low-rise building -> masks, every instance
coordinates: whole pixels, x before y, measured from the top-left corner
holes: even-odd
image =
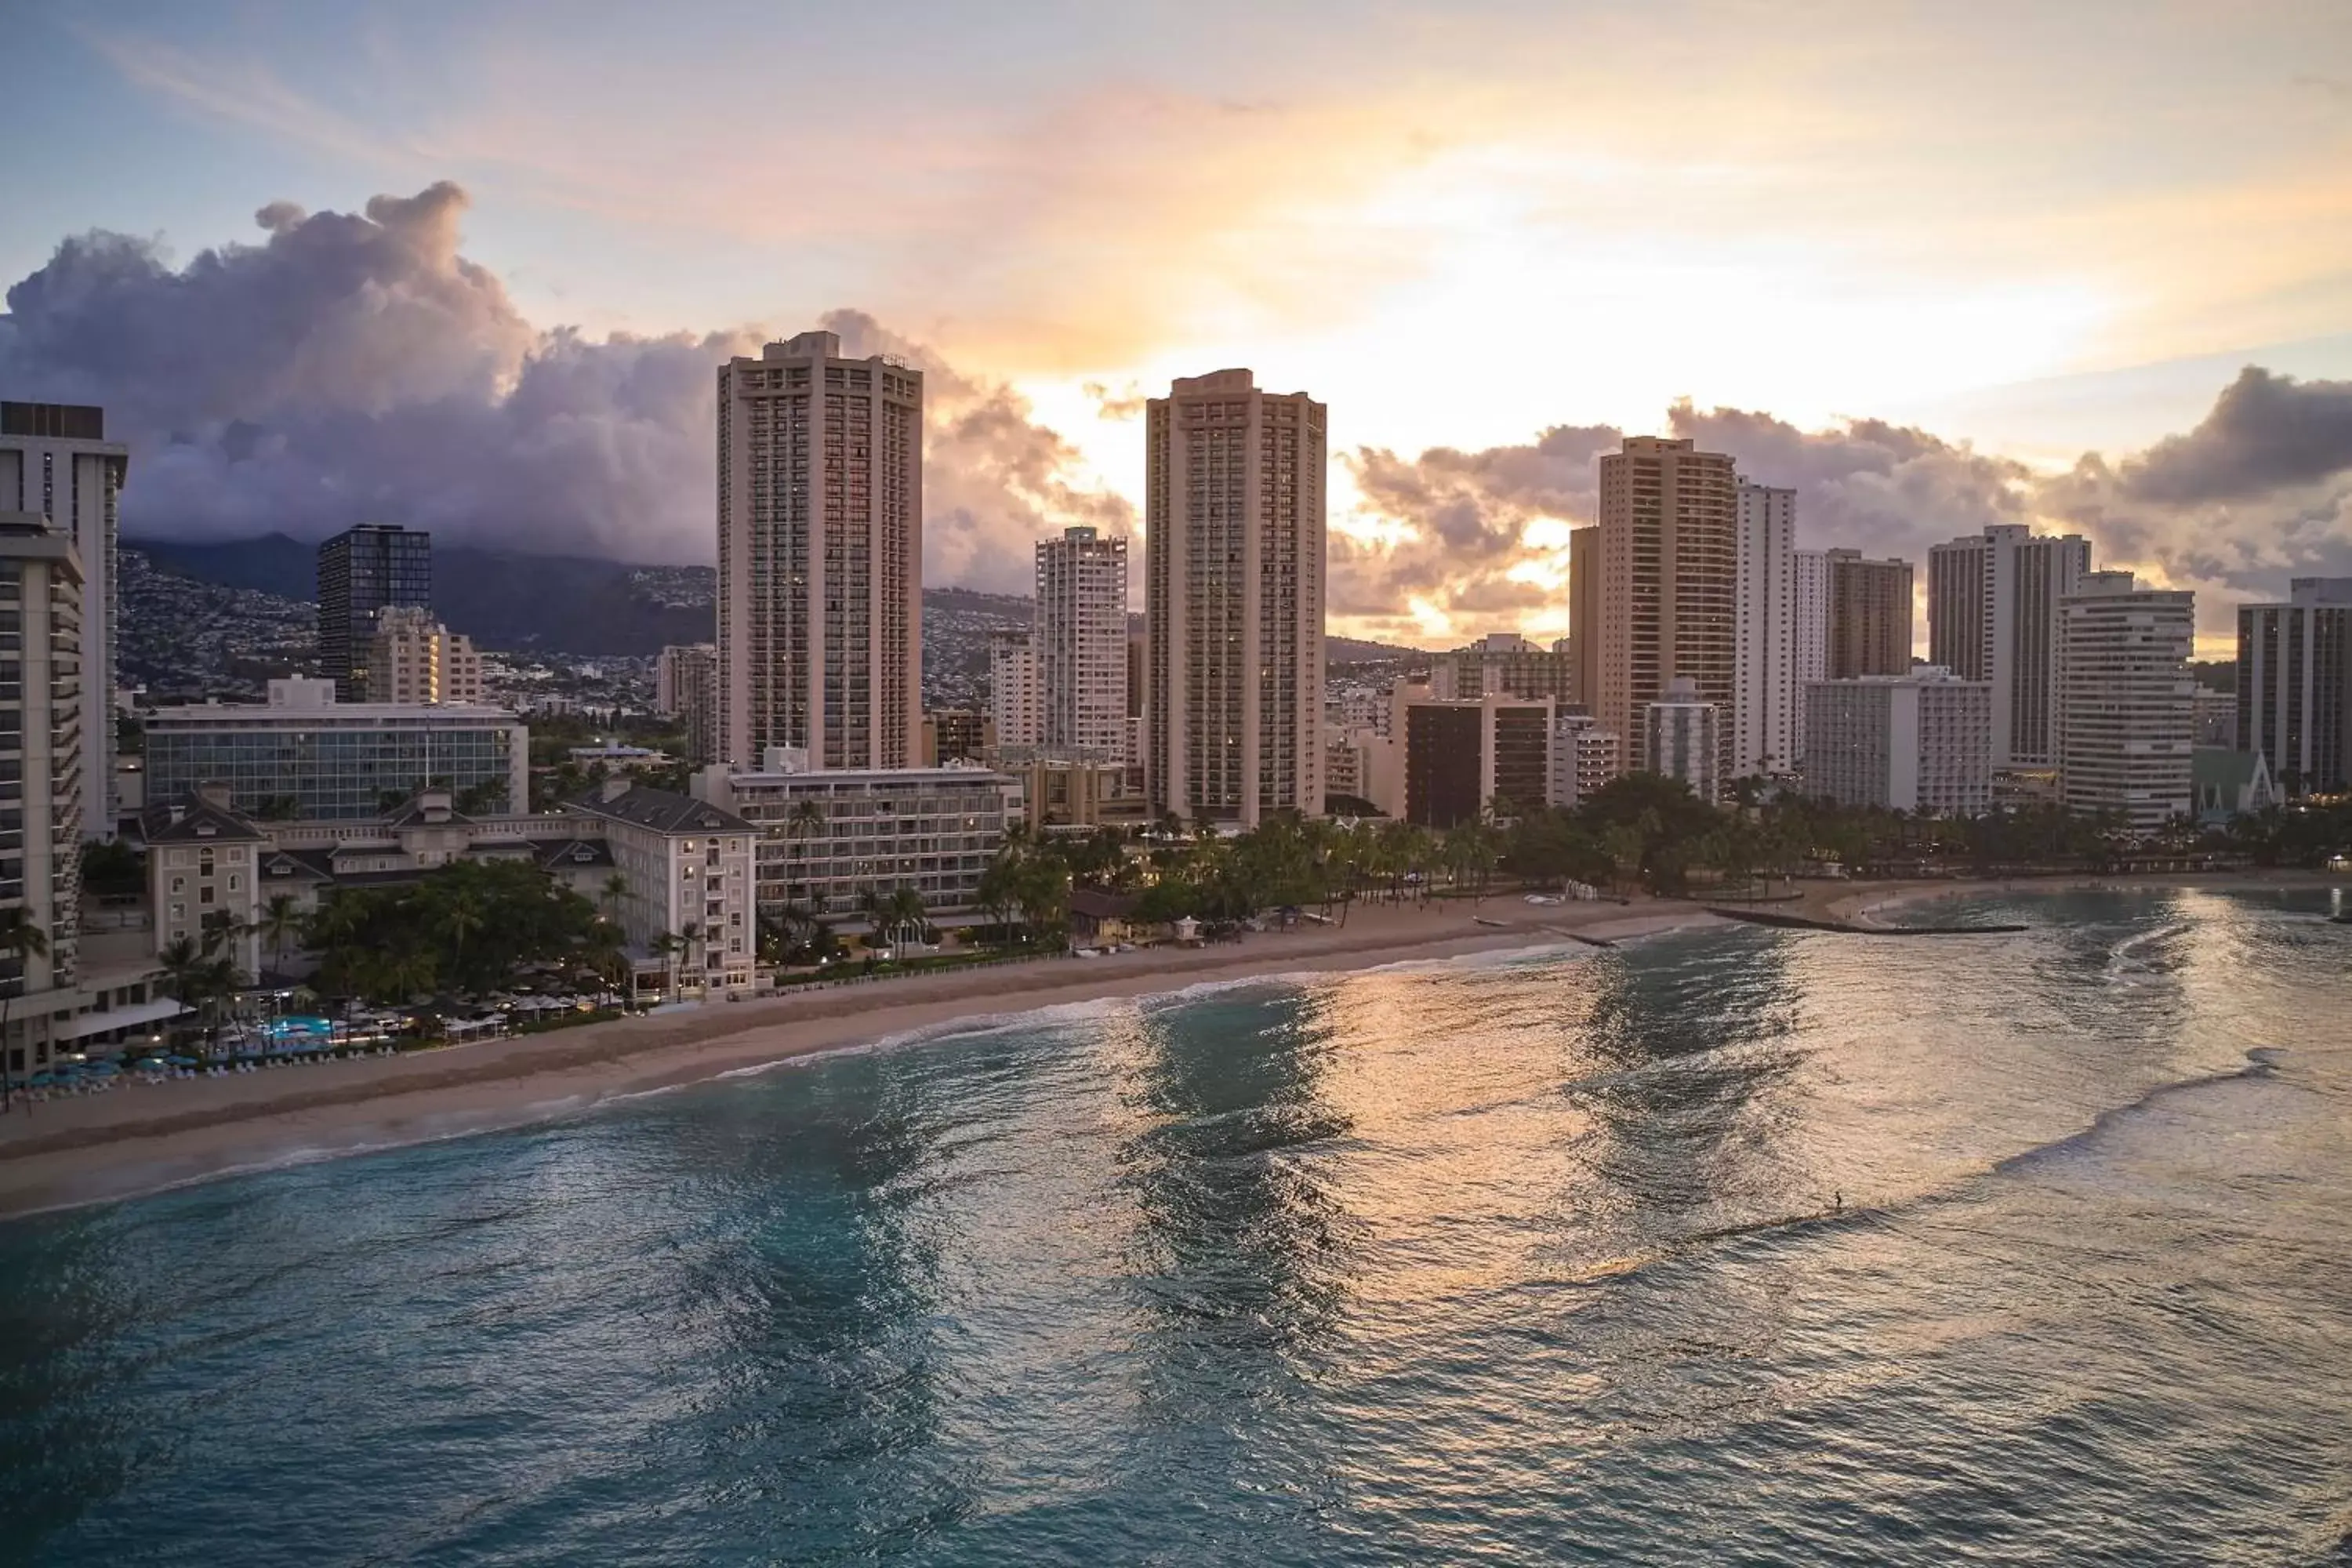
[[[937,710],[924,712],[921,722],[921,764],[933,768],[950,761],[982,762],[993,753],[999,742],[992,715],[980,710]]]
[[[1556,711],[1553,723],[1552,777],[1549,805],[1570,808],[1584,801],[1624,771],[1622,737],[1602,728],[1591,715],[1578,709]]]
[[[1806,689],[1808,750],[1803,774],[1808,792],[1844,805],[1958,816],[1979,816],[1991,808],[1993,694],[1990,682],[1961,680],[1941,667],[1928,666],[1900,677],[1871,677],[1811,682]]]
[[[331,680],[272,679],[266,704],[207,704],[159,710],[145,721],[147,798],[169,802],[185,797],[205,784],[225,784],[243,808],[267,820],[370,819],[427,785],[446,786],[460,805],[503,815],[518,815],[528,806],[528,733],[515,715],[488,707],[337,702]]]
[[[231,961],[239,974],[250,979],[261,973],[261,943],[257,916],[262,905],[260,860],[269,840],[260,826],[236,811],[226,786],[210,783],[177,801],[157,803],[142,810],[140,820],[147,854],[153,950],[160,954],[182,941]]]
[[[994,755],[994,769],[1019,783],[1024,819],[1033,832],[1089,832],[1100,826],[1141,827],[1149,821],[1139,780],[1124,762],[1070,748],[1002,748]]]
[[[364,690],[369,703],[397,705],[478,705],[485,700],[482,661],[469,637],[449,631],[426,607],[396,604],[376,611],[373,616]]]
[[[834,921],[856,922],[866,895],[884,897],[901,886],[917,891],[932,921],[951,923],[979,915],[978,885],[1024,808],[1019,781],[988,767],[950,763],[935,769],[813,770],[797,748],[770,747],[757,771],[708,768],[695,780],[696,795],[740,816],[758,831],[755,901],[760,912],[776,915],[793,908]]]
[[[748,993],[754,985],[758,932],[754,890],[758,829],[742,818],[706,801],[671,792],[615,782],[573,804],[572,809],[599,821],[616,878],[609,906],[621,925],[633,964],[676,967],[681,990],[703,994]]]

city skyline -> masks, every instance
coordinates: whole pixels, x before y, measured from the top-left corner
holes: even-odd
[[[1858,12],[1801,70],[1748,13],[1701,5],[1675,12],[1691,81],[1644,108],[1609,72],[1643,33],[1599,11],[1469,11],[1438,32],[1386,13],[1346,29],[1327,84],[1286,79],[1263,48],[1242,59],[1167,49],[1169,14],[929,21],[902,59],[919,112],[823,178],[858,177],[856,235],[812,203],[739,200],[760,161],[688,122],[686,59],[723,25],[707,15],[666,18],[621,114],[583,128],[571,93],[526,91],[568,57],[507,10],[380,17],[259,8],[228,28],[134,5],[73,26],[31,19],[13,40],[41,68],[17,114],[54,135],[57,176],[9,196],[0,374],[13,397],[104,405],[143,457],[128,525],[222,537],[387,521],[469,539],[650,560],[708,561],[707,364],[820,321],[854,353],[906,353],[928,378],[926,581],[1013,588],[1034,542],[1074,524],[1139,531],[1142,397],[1204,366],[1240,364],[1333,399],[1330,616],[1338,631],[1441,648],[1505,626],[1543,638],[1566,629],[1568,531],[1593,520],[1593,458],[1626,435],[1685,437],[1800,496],[1798,545],[1924,561],[1929,545],[2004,522],[2088,536],[2103,559],[2200,595],[2207,650],[2229,644],[2228,602],[2279,596],[2290,577],[2351,571],[2352,295],[2336,271],[2347,95],[2305,62],[2342,55],[2349,21],[2283,10],[2258,27],[2181,15],[2136,18],[2133,49],[2076,19],[1937,12],[1894,22]],[[1904,103],[1833,64],[1922,58],[1931,49],[1980,68],[1969,90],[2011,114],[1959,117],[1939,85]],[[2189,58],[2231,132],[2192,134],[2149,106]],[[872,21],[734,21],[747,46],[771,35],[818,49],[877,44]],[[1386,365],[1436,329],[1461,373],[1439,388]],[[1548,107],[1528,84],[1549,69],[1590,88],[1574,111]],[[1722,90],[1684,131],[1659,128],[1709,84]],[[1243,27],[1214,6],[1192,17],[1212,36]],[[1268,168],[1269,137],[1317,153]],[[281,331],[236,331],[265,302]],[[419,59],[464,62],[427,83]],[[2034,133],[2065,155],[2026,158]]]

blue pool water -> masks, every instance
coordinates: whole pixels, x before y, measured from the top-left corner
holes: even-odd
[[[2352,1563],[2352,929],[2325,924],[2312,898],[2172,892],[2022,900],[1970,912],[2033,925],[2021,934],[1901,942],[1744,929],[1686,933],[1621,950],[1327,977],[1076,1010],[667,1093],[556,1124],[226,1181],[0,1228],[0,1561],[63,1564],[1048,1563]]]

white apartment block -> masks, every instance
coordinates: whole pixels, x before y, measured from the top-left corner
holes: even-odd
[[[368,655],[367,698],[373,703],[479,705],[485,699],[481,660],[469,637],[451,632],[423,606],[394,605],[375,612]]]
[[[621,889],[614,910],[633,963],[641,972],[676,973],[681,993],[706,995],[746,994],[754,986],[758,943],[755,896],[759,829],[739,816],[699,799],[615,780],[572,808],[599,820]],[[684,942],[681,950],[665,954],[665,936]]]
[[[2079,536],[2036,536],[2023,525],[1992,525],[1977,535],[1930,547],[1928,561],[1929,660],[1966,680],[1989,682],[1992,689],[1992,766],[2001,770],[2035,770],[2055,766],[2055,716],[2058,699],[2057,639],[2060,600],[2077,591],[2090,566],[2090,543]]]
[[[1102,537],[1093,526],[1076,526],[1035,545],[1034,656],[1037,672],[1040,743],[1111,759],[1122,759],[1127,750],[1129,541]]]
[[[866,892],[885,896],[900,886],[916,889],[933,920],[950,921],[978,913],[978,884],[1003,845],[1007,824],[1023,816],[1024,805],[1018,781],[988,768],[959,763],[924,769],[812,771],[802,755],[787,748],[772,748],[757,771],[708,768],[696,780],[697,795],[740,816],[758,831],[755,901],[759,910],[773,914],[793,908],[855,926]]]
[[[76,830],[83,838],[111,838],[116,829],[113,783],[116,724],[113,697],[116,685],[118,500],[128,469],[128,447],[105,441],[103,410],[88,406],[0,402],[0,512],[33,513],[75,545],[79,587],[80,778],[76,796],[81,817]]]
[[[1041,743],[1043,729],[1040,670],[1034,634],[1003,629],[990,637],[991,714],[995,729],[997,744],[1008,746],[1034,746]]]
[[[1723,717],[1721,704],[1702,699],[1696,680],[1679,676],[1669,679],[1663,696],[1643,707],[1643,769],[1685,783],[1697,798],[1711,805],[1719,802],[1722,794]]]
[[[1625,770],[1622,739],[1587,713],[1559,712],[1554,717],[1549,805],[1573,808]]]
[[[1939,667],[1925,666],[1904,677],[1867,677],[1815,683],[1807,689],[1809,747],[1803,779],[1807,792],[1844,805],[1953,816],[1979,816],[1991,808],[1992,690],[1989,682],[1963,680]]]
[[[845,361],[836,334],[813,331],[765,347],[758,359],[738,356],[719,368],[719,749],[722,760],[747,765],[773,745],[804,749],[819,767],[902,768],[919,758],[922,521],[922,374],[888,355]]]
[[[2062,801],[2073,812],[2117,812],[2135,831],[2150,832],[2192,809],[2195,683],[2188,667],[2194,647],[2194,603],[2189,591],[2140,590],[2128,572],[2085,573],[2076,593],[2060,599],[2057,757]]]
[[[1791,674],[1795,646],[1794,490],[1741,481],[1738,487],[1732,760],[1733,777],[1789,773],[1794,763],[1792,712],[1797,691]]]
[[[1790,742],[1791,761],[1801,767],[1808,752],[1805,731],[1807,691],[1812,683],[1827,679],[1831,593],[1830,567],[1825,551],[1793,551],[1791,554],[1791,642],[1788,666]]]
[[[1306,395],[1260,392],[1247,369],[1175,380],[1169,396],[1150,400],[1147,413],[1146,591],[1149,647],[1146,786],[1152,813],[1250,826],[1280,811],[1322,812],[1327,409]]]

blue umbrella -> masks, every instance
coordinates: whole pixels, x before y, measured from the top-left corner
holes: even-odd
[[[86,1064],[82,1070],[89,1074],[96,1076],[114,1076],[121,1070],[117,1065],[111,1062],[97,1061]]]
[[[192,1067],[199,1065],[199,1059],[181,1055],[172,1055],[163,1058],[165,1065],[175,1067]]]

